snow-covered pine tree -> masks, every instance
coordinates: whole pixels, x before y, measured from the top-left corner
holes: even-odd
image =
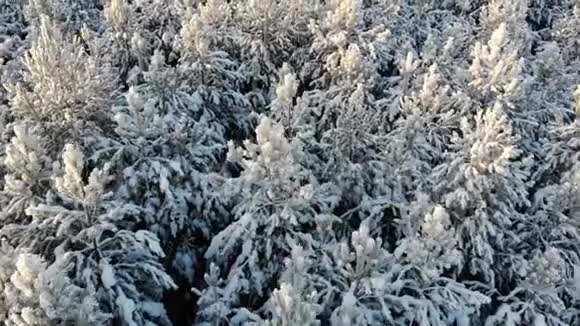
[[[27,246],[40,253],[52,263],[51,267],[58,270],[55,266],[68,270],[72,264],[75,268],[68,274],[72,283],[87,291],[93,289],[103,312],[130,325],[142,325],[148,320],[167,324],[168,320],[160,300],[164,290],[176,286],[163,269],[160,260],[164,255],[156,236],[148,231],[139,230],[135,227],[140,215],[145,215],[142,208],[133,204],[120,202],[111,199],[112,192],[107,189],[109,179],[107,166],[102,169],[93,169],[85,183],[82,178],[85,162],[82,153],[72,145],[67,145],[63,154],[62,176],[54,178],[54,188],[60,204],[30,206],[26,213],[32,216],[32,221],[24,231],[20,246]],[[56,292],[48,296],[58,300]]]
[[[204,247],[196,247],[195,243],[205,243],[213,229],[229,221],[228,198],[219,196],[220,177],[215,174],[218,170],[219,160],[225,148],[224,127],[216,121],[214,116],[195,95],[191,95],[178,84],[164,83],[175,76],[175,72],[161,62],[162,58],[156,55],[152,60],[150,70],[143,75],[147,83],[130,89],[125,95],[125,103],[115,107],[116,137],[102,137],[96,140],[92,157],[95,162],[107,162],[116,176],[115,198],[139,208],[139,212],[131,223],[135,227],[144,228],[155,233],[160,239],[163,247],[167,252],[166,267],[175,279],[192,286],[196,273],[198,256],[203,254]]]
[[[43,15],[34,33],[32,46],[25,56],[22,82],[7,85],[10,95],[10,111],[17,118],[39,124],[44,135],[50,136],[54,144],[48,144],[52,155],[60,150],[64,138],[73,137],[78,141],[83,132],[89,132],[96,127],[104,128],[110,123],[108,115],[101,109],[112,103],[116,82],[107,65],[101,65],[91,56],[86,54],[78,38],[71,39],[62,33],[49,17]]]
[[[2,210],[0,213],[0,220],[3,226],[14,223],[25,223],[28,219],[24,211],[31,205],[35,205],[44,202],[50,183],[50,179],[52,171],[49,157],[45,147],[46,146],[45,139],[37,137],[33,134],[35,128],[28,128],[24,125],[14,125],[12,129],[14,133],[10,143],[6,144],[3,165],[5,172],[0,195],[0,202],[2,205]]]
[[[187,83],[199,104],[211,111],[226,129],[226,134],[232,136],[237,135],[242,137],[251,131],[254,122],[249,99],[245,96],[242,89],[244,76],[239,72],[240,64],[238,60],[229,53],[219,48],[220,43],[215,40],[216,32],[211,29],[215,24],[210,24],[214,18],[211,13],[222,8],[219,7],[191,15],[186,15],[182,18],[184,22],[180,33],[179,44],[183,52],[180,67],[184,73],[188,75]],[[207,5],[215,4],[214,0]]]
[[[316,15],[320,5],[318,0],[311,1],[267,0],[251,0],[238,2],[234,7],[233,22],[241,29],[235,40],[239,47],[241,64],[240,71],[244,79],[244,86],[248,91],[248,95],[253,104],[259,109],[263,109],[271,100],[265,96],[272,85],[275,74],[285,61],[295,64],[300,64],[305,56],[312,37],[312,33],[309,27],[310,22]]]
[[[477,113],[473,122],[465,118],[461,124],[461,137],[455,132],[445,163],[438,166],[433,170],[431,196],[435,196],[435,201],[442,203],[449,213],[460,236],[460,245],[466,256],[466,270],[496,287],[500,287],[510,278],[502,262],[504,252],[517,244],[517,234],[510,228],[517,219],[526,217],[517,210],[530,206],[528,195],[531,186],[528,181],[532,161],[519,146],[518,136],[514,135],[510,121],[501,106],[497,105],[484,112]]]
[[[238,161],[244,167],[241,176],[230,181],[240,197],[234,212],[235,220],[213,238],[206,254],[206,258],[222,268],[228,296],[224,300],[230,303],[232,311],[240,314],[240,308],[255,309],[264,304],[271,291],[270,284],[275,283],[283,271],[283,263],[274,257],[289,257],[291,250],[288,241],[299,243],[311,250],[317,247],[323,230],[315,227],[324,221],[317,219],[318,213],[328,212],[333,203],[323,185],[311,184],[309,171],[301,167],[302,151],[299,142],[291,142],[284,137],[284,128],[267,117],[262,117],[256,131],[256,142],[245,141],[243,148],[236,148],[231,143],[228,154],[230,161]]]

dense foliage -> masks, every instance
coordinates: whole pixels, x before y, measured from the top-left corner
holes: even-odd
[[[571,0],[0,0],[0,319],[0,326],[50,325],[338,325],[539,325],[580,325],[580,118],[580,1]]]

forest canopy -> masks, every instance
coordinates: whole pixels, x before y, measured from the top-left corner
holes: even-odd
[[[210,325],[333,326],[367,325],[468,326],[580,325],[580,2],[573,0],[0,0],[0,326]]]

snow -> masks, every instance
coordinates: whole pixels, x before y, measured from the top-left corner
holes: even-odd
[[[4,0],[0,6],[0,192],[0,326],[74,324],[107,325],[117,321],[127,325],[452,325],[575,325],[579,323],[580,273],[580,137],[578,115],[580,111],[580,5],[574,0],[515,0],[509,1],[437,0],[212,0],[122,1],[68,0],[32,1]]]
[[[116,285],[116,281],[114,272],[113,268],[110,264],[106,263],[103,263],[102,266],[101,276],[101,280],[105,288],[111,290]]]

